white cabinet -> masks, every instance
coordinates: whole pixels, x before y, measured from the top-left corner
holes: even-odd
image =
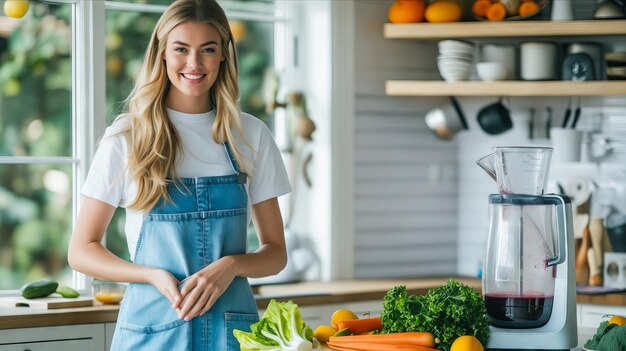
[[[105,351],[105,328],[104,324],[88,324],[84,325],[73,325],[53,327],[25,328],[0,330],[0,351],[56,351],[60,350],[69,351],[82,351],[86,350]]]
[[[619,315],[626,316],[626,306],[597,305],[595,304],[577,304],[578,330],[578,344],[581,346],[596,333],[598,327],[601,322],[607,320],[609,315]]]
[[[105,351],[111,350],[110,349],[112,340],[116,325],[116,323],[106,323],[105,325],[104,323],[105,333]]]
[[[619,315],[626,316],[626,306],[597,305],[587,304],[579,304],[579,321],[578,325],[581,327],[597,328],[601,322],[609,318],[604,316]]]
[[[95,346],[91,340],[76,339],[78,340],[49,341],[43,342],[24,343],[0,346],[0,350],[7,351],[57,351],[61,350],[68,351],[73,351],[96,350]]]

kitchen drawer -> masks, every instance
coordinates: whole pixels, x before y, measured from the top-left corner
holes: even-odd
[[[105,328],[104,324],[83,324],[81,325],[72,325],[52,327],[6,329],[0,330],[0,351],[23,351],[27,350],[36,351],[66,351],[70,350],[91,351],[105,351]]]
[[[75,351],[96,350],[93,339],[79,339],[75,340],[50,341],[46,342],[24,343],[8,345],[0,345],[0,351],[57,351],[61,350],[66,351]]]
[[[608,319],[603,316],[612,315],[619,315],[626,316],[626,306],[595,305],[587,304],[579,304],[580,308],[580,321],[579,326],[584,327],[589,327],[596,328],[603,321]]]

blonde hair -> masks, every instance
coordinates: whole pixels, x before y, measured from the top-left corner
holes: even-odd
[[[126,102],[131,120],[129,135],[130,142],[129,169],[137,184],[137,196],[128,207],[140,211],[151,210],[162,198],[169,201],[167,186],[173,182],[169,178],[177,178],[175,167],[177,157],[182,151],[180,137],[168,117],[165,105],[165,100],[171,84],[167,76],[166,65],[163,56],[169,33],[178,25],[185,22],[193,22],[211,24],[216,28],[220,36],[224,60],[220,65],[217,78],[210,90],[210,96],[216,108],[216,118],[212,128],[212,137],[219,145],[229,141],[233,155],[244,171],[249,171],[249,166],[234,141],[232,129],[237,130],[246,144],[250,147],[243,135],[240,119],[237,57],[228,21],[224,11],[215,0],[177,0],[162,14],[153,32],[133,89]]]

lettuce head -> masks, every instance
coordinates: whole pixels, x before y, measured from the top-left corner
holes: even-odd
[[[278,302],[272,299],[259,322],[255,323],[251,326],[251,332],[246,332],[239,330],[234,330],[234,335],[239,342],[242,351],[277,351],[281,350],[290,351],[308,351],[312,350],[312,341],[313,333],[312,329],[303,322],[297,305],[293,301],[283,302]]]

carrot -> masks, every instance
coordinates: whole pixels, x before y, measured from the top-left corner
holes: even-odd
[[[398,344],[386,344],[356,343],[352,343],[344,345],[339,345],[329,342],[327,345],[334,349],[344,351],[440,351],[436,349],[428,347],[414,345]]]
[[[383,327],[382,322],[380,317],[374,317],[370,318],[367,318],[351,320],[343,320],[338,323],[338,330],[347,328],[354,334],[358,334],[375,330],[381,330]]]
[[[425,347],[430,348],[434,348],[436,344],[434,335],[429,332],[400,332],[398,333],[367,335],[339,336],[337,337],[331,336],[329,339],[329,343],[350,347],[350,345],[357,343],[377,344],[396,345],[408,345]]]

